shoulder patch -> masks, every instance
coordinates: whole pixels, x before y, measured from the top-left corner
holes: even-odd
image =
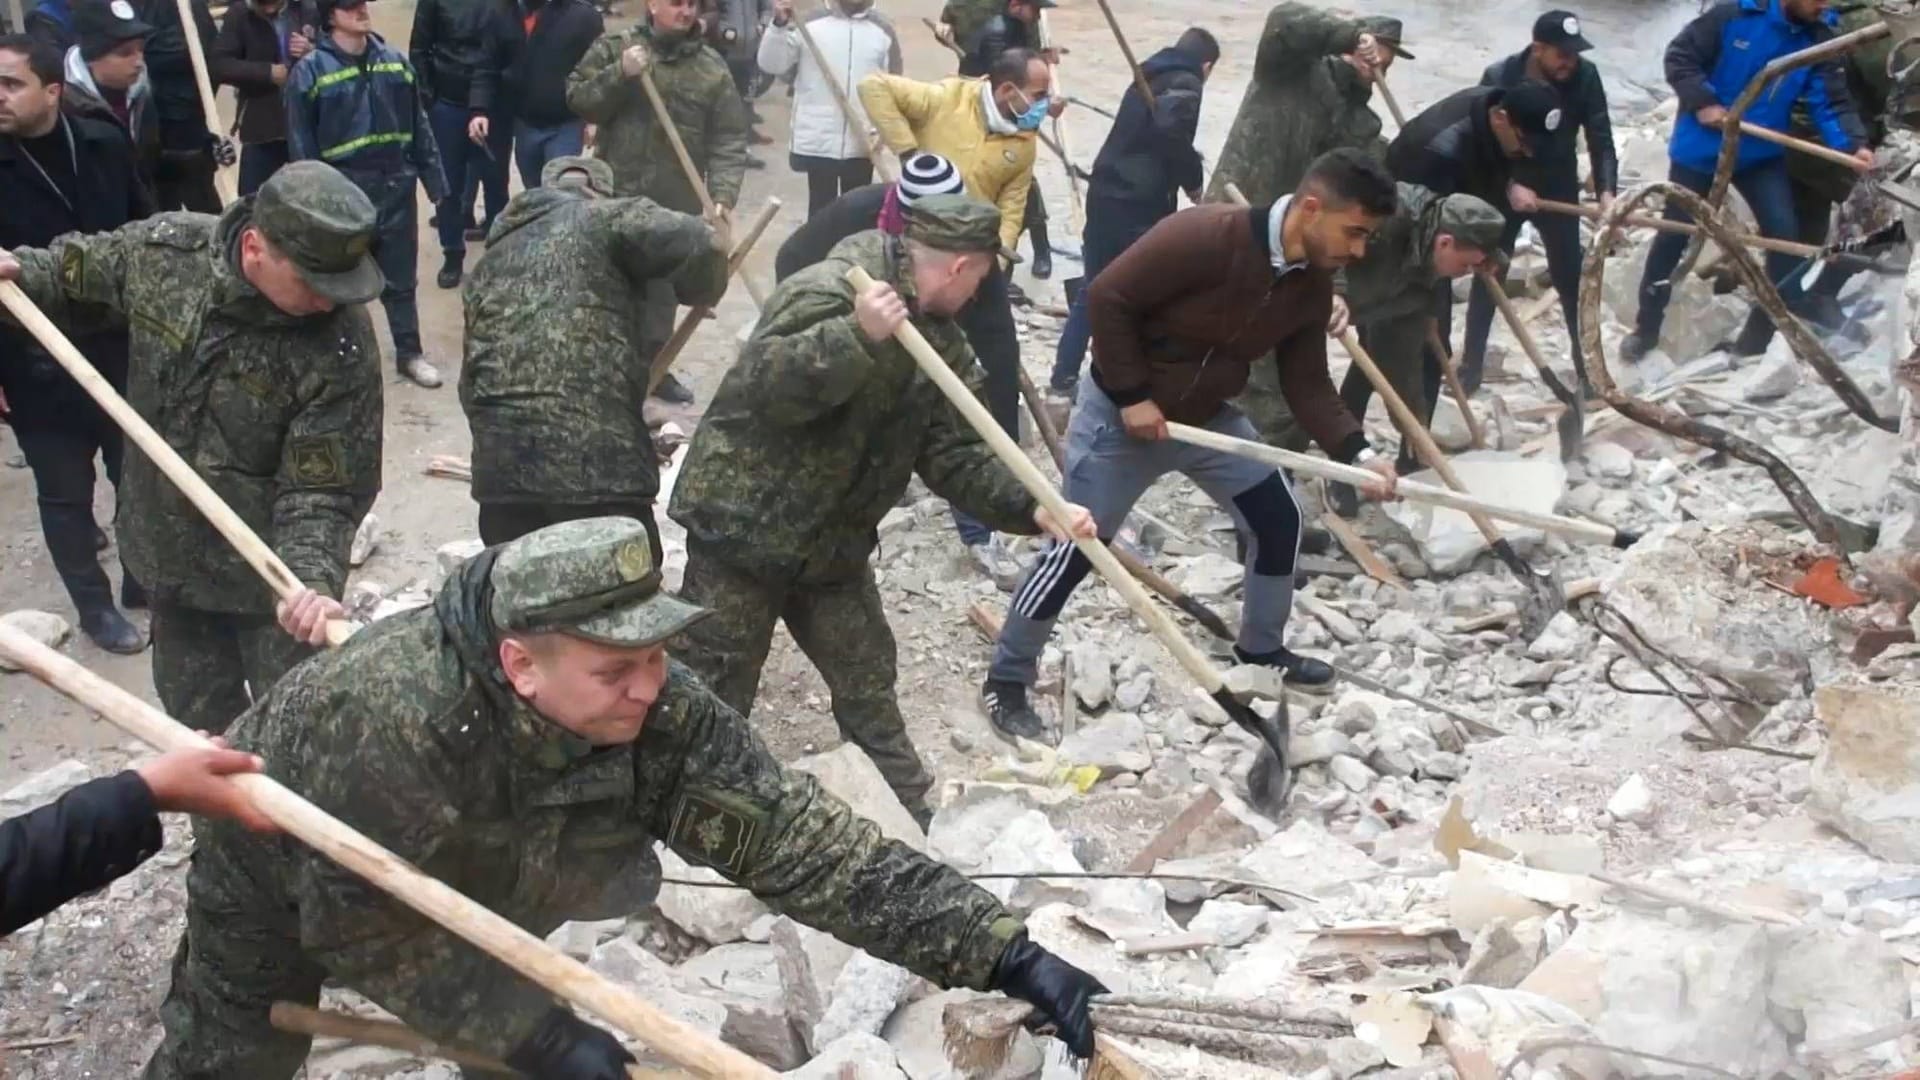
[[[728,800],[708,792],[692,791],[683,795],[675,809],[667,842],[677,849],[722,872],[737,875],[744,872],[760,830],[759,818]]]
[[[79,245],[68,245],[63,249],[60,262],[59,275],[61,286],[71,295],[79,296],[85,272],[85,254]]]
[[[342,487],[347,481],[344,448],[340,436],[336,435],[299,437],[290,442],[288,452],[293,479],[301,485],[309,487]]]

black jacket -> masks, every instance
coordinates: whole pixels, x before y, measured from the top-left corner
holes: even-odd
[[[536,127],[551,127],[577,119],[566,103],[567,78],[595,40],[604,33],[604,21],[599,11],[586,0],[549,0],[537,9],[531,34],[524,29],[525,14],[516,0],[504,0],[497,9],[495,28],[496,45],[487,62],[474,75],[470,107],[514,118]]]
[[[234,86],[238,102],[237,132],[240,143],[252,145],[286,140],[286,114],[280,87],[272,81],[272,65],[284,64],[290,73],[294,61],[283,52],[280,26],[258,13],[246,0],[231,3],[207,59],[214,84]],[[281,22],[313,40],[318,36],[317,15],[309,12],[306,5],[296,2],[281,13]]]
[[[776,254],[775,267],[776,282],[780,282],[800,270],[822,261],[841,240],[856,233],[876,228],[877,219],[891,184],[878,183],[864,186],[845,193],[810,217],[782,243]]]
[[[1037,24],[1028,24],[1012,17],[1003,11],[988,20],[970,44],[966,42],[966,54],[959,60],[959,74],[968,77],[978,77],[987,75],[994,61],[1006,50],[1016,48],[1039,49]]]
[[[206,130],[211,126],[204,120],[193,66],[181,25],[176,0],[147,0],[142,19],[154,28],[145,45],[146,69],[153,88],[163,138],[169,147],[185,147],[191,138],[198,148],[197,130]],[[189,0],[204,53],[209,53],[218,32],[204,0]]]
[[[1193,143],[1201,108],[1204,80],[1201,61],[1169,47],[1154,54],[1141,65],[1155,100],[1151,112],[1134,85],[1125,91],[1109,134],[1096,157],[1088,190],[1089,198],[1138,202],[1159,208],[1162,214],[1174,212],[1178,190],[1198,191],[1202,182],[1203,162]]]
[[[1475,195],[1500,210],[1509,210],[1506,188],[1512,180],[1539,189],[1541,170],[1529,160],[1509,158],[1499,145],[1488,114],[1506,93],[1502,87],[1473,87],[1453,93],[1409,120],[1389,146],[1385,163],[1396,181],[1419,184],[1441,195],[1460,193]]]
[[[78,896],[100,888],[134,869],[160,850],[164,838],[151,791],[137,773],[129,771],[78,786],[53,803],[0,824],[0,936],[8,935]]]
[[[1562,122],[1551,138],[1551,150],[1539,156],[1538,165],[1542,174],[1559,182],[1559,191],[1565,194],[1577,190],[1577,131],[1585,128],[1591,173],[1599,193],[1618,193],[1618,166],[1604,86],[1596,64],[1579,58],[1574,75],[1565,83],[1553,83],[1562,103]],[[1527,80],[1527,62],[1530,50],[1524,50],[1486,67],[1480,86],[1511,88]]]
[[[407,51],[427,98],[479,110],[482,106],[473,100],[473,83],[479,71],[493,63],[501,43],[499,0],[419,0]]]
[[[65,119],[72,136],[77,178],[76,191],[55,191],[14,138],[0,138],[0,216],[0,248],[45,247],[56,237],[69,232],[102,233],[153,213],[153,198],[137,170],[130,142],[118,124],[67,115]],[[73,417],[76,411],[97,409],[88,396],[25,330],[0,325],[0,390],[4,390],[11,409],[11,424],[59,423]],[[74,343],[118,388],[125,385],[128,344],[126,332],[79,336]]]

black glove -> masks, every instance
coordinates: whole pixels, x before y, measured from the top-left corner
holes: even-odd
[[[635,1060],[610,1033],[581,1019],[566,1008],[556,1007],[547,1014],[529,1037],[508,1055],[506,1063],[534,1080],[628,1080],[627,1066]]]
[[[990,988],[1033,1005],[1056,1025],[1059,1037],[1076,1056],[1087,1059],[1094,1051],[1094,1033],[1089,1010],[1091,997],[1109,992],[1096,978],[1031,942],[1023,933],[1009,943],[996,965],[990,984]]]
[[[232,139],[209,132],[208,139],[208,151],[218,167],[229,167],[234,165],[238,158],[237,147]]]

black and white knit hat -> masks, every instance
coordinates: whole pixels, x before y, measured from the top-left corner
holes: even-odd
[[[960,194],[964,192],[964,182],[957,169],[950,160],[938,154],[923,151],[911,154],[902,164],[902,172],[898,183],[899,201],[902,206],[911,206],[918,198],[943,194]]]

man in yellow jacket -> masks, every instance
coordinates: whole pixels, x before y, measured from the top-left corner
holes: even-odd
[[[984,78],[950,77],[931,84],[876,71],[857,85],[861,103],[884,143],[904,160],[917,150],[946,157],[960,173],[967,193],[999,208],[1001,251],[1012,252],[1017,244],[1032,183],[1037,129],[1049,114],[1049,71],[1041,54],[1025,48],[1004,51]],[[1020,398],[1018,384],[1020,349],[1010,308],[1006,267],[998,262],[957,320],[986,372],[986,404],[1005,431],[1018,438]],[[955,510],[955,520],[961,539],[982,569],[1001,589],[1010,591],[1022,572],[1009,547],[983,524]]]

